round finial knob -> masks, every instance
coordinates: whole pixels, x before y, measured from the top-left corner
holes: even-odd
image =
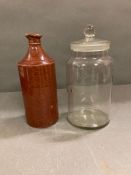
[[[89,24],[84,30],[84,34],[86,39],[94,38],[95,36],[95,29],[93,25]]]

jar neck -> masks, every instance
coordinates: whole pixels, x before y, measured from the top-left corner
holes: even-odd
[[[107,49],[106,51],[102,51],[92,52],[73,52],[73,55],[76,57],[103,57],[108,55],[109,53]]]

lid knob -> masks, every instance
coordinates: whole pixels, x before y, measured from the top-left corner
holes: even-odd
[[[88,41],[89,40],[94,39],[95,35],[95,29],[93,25],[89,24],[84,30],[85,39]]]

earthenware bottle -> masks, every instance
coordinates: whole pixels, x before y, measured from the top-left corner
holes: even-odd
[[[24,102],[26,116],[27,122],[30,126],[40,128],[48,127],[53,124],[58,120],[58,116],[57,97],[57,88],[56,84],[55,67],[55,63],[53,59],[48,56],[42,48],[40,40],[42,35],[38,34],[27,34],[26,37],[27,38],[29,42],[29,46],[28,51],[24,58],[18,63],[18,67],[21,86]]]

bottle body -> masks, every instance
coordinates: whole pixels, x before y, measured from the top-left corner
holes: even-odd
[[[108,124],[109,122],[109,111],[111,103],[111,98],[112,76],[112,58],[108,55],[107,51],[102,51],[104,52],[92,52],[94,53],[86,52],[88,53],[80,52],[75,52],[74,56],[68,61],[67,66],[67,79],[68,101],[68,119],[70,123],[74,125],[79,127],[93,129],[102,127]]]
[[[29,46],[28,52],[24,59],[18,63],[19,76],[20,78],[21,86],[24,102],[26,116],[27,122],[30,126],[40,128],[47,127],[55,123],[58,119],[57,95],[56,79],[55,74],[55,65],[54,61],[47,56],[43,50],[38,42],[32,40],[32,42]]]

